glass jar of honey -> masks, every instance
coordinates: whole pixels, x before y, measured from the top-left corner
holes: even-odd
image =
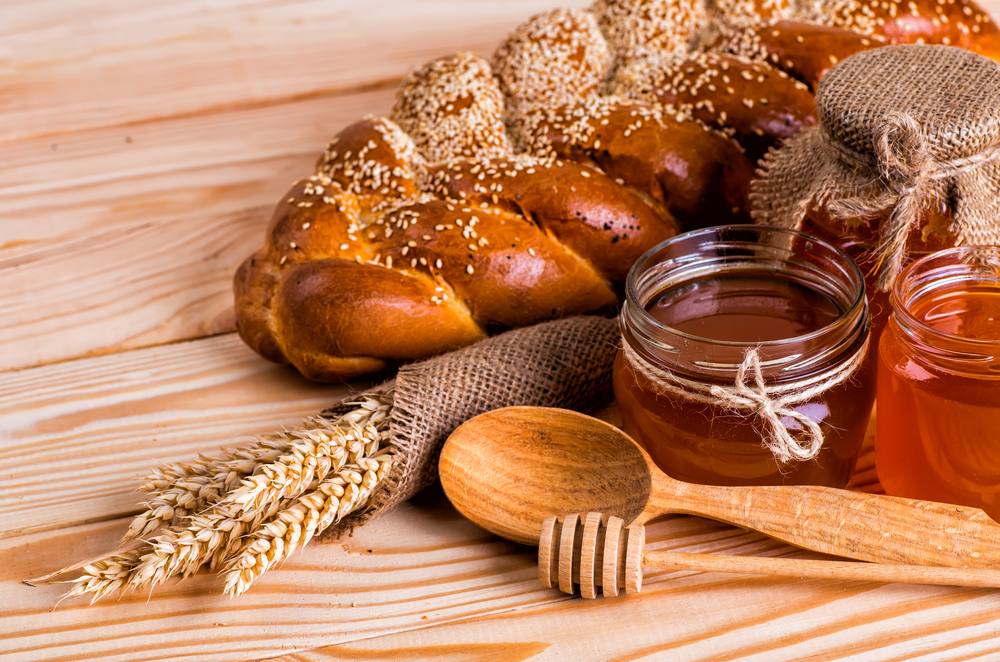
[[[879,347],[876,465],[878,476],[887,494],[980,507],[996,519],[1000,514],[1000,247],[966,247],[949,249],[923,258],[904,269],[892,290],[893,311]]]
[[[870,325],[862,272],[847,254],[831,244],[799,231],[758,226],[723,226],[681,234],[649,250],[633,267],[626,282],[626,300],[621,314],[622,344],[614,365],[614,388],[625,431],[641,444],[664,472],[678,480],[705,484],[736,485],[812,484],[842,487],[850,480],[875,398],[874,362],[866,355]]]

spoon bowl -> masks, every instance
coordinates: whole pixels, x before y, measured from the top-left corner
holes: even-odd
[[[480,526],[509,540],[532,545],[538,545],[543,520],[551,516],[595,510],[631,522],[645,509],[652,487],[652,460],[624,432],[605,422],[567,410],[526,407],[509,407],[475,417],[455,430],[443,448],[440,460],[440,478],[446,493],[459,512]]]
[[[538,545],[544,519],[565,514],[596,511],[621,518],[627,525],[644,524],[656,516],[671,513],[698,515],[754,530],[791,544],[819,552],[867,561],[960,567],[1000,567],[1000,526],[980,509],[813,486],[726,487],[685,483],[666,476],[637,444],[622,431],[598,419],[567,410],[533,407],[509,407],[481,414],[454,430],[442,449],[439,470],[443,490],[459,512],[488,531],[517,542]]]

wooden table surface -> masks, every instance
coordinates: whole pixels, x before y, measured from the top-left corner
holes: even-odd
[[[366,384],[319,386],[255,356],[233,333],[231,278],[236,265],[260,243],[272,207],[293,180],[308,173],[322,146],[338,129],[368,113],[387,114],[401,76],[428,59],[464,49],[487,55],[508,30],[553,0],[431,0],[364,3],[345,0],[182,0],[160,3],[119,0],[6,0],[0,7],[0,562],[0,660],[33,660],[631,660],[660,656],[672,660],[1000,660],[1000,591],[688,573],[651,575],[640,597],[585,601],[537,585],[534,550],[505,542],[464,521],[435,488],[341,541],[300,551],[238,600],[223,597],[221,578],[209,574],[90,606],[81,598],[53,607],[66,585],[26,586],[20,582],[114,547],[137,508],[139,479],[157,462],[182,459],[296,422]],[[651,548],[770,555],[802,554],[758,535],[696,518],[674,516],[650,526]],[[869,451],[856,478],[860,489],[878,489]]]

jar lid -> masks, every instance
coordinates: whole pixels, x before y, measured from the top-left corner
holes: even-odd
[[[854,54],[832,68],[819,84],[815,98],[819,121],[831,138],[858,154],[875,157],[874,132],[890,113],[904,113],[912,117],[924,131],[924,144],[929,153],[939,159],[948,160],[970,156],[1000,143],[1000,64],[970,51],[947,46],[910,44],[883,47]]]

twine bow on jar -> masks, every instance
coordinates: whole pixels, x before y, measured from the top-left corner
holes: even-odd
[[[818,457],[824,442],[824,435],[821,425],[795,408],[849,379],[863,363],[869,346],[867,339],[855,354],[830,370],[798,381],[768,385],[764,377],[759,349],[755,347],[748,349],[738,369],[732,386],[712,385],[683,378],[650,362],[641,355],[623,337],[622,350],[629,368],[642,375],[656,394],[718,407],[741,417],[757,417],[763,425],[762,442],[772,453],[780,466],[797,461],[808,461]],[[793,421],[801,430],[789,429]]]
[[[891,112],[873,130],[874,164],[870,155],[861,154],[836,141],[827,142],[839,160],[850,166],[875,172],[884,189],[881,193],[867,197],[862,196],[830,200],[828,207],[831,217],[839,219],[852,218],[872,218],[892,209],[888,221],[882,227],[879,243],[876,248],[880,270],[877,283],[880,290],[887,290],[906,262],[909,234],[938,197],[939,183],[998,159],[1000,150],[990,149],[966,157],[943,161],[936,159],[928,148],[924,130],[912,116],[901,112]]]

